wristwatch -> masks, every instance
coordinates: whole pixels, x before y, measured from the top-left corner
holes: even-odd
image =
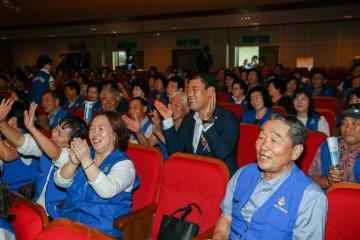
[[[210,124],[214,123],[214,120],[216,120],[212,117],[207,118],[209,119],[203,120],[202,119],[202,124]]]

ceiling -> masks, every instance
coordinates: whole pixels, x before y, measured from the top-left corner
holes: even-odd
[[[352,1],[344,0],[340,1],[280,0],[194,0],[169,1],[161,0],[134,0],[130,1],[110,0],[97,1],[90,0],[1,0],[5,3],[0,3],[0,38],[9,39],[63,36],[97,35],[102,34],[162,31],[224,27],[231,27],[276,24],[338,20],[348,16],[352,18],[360,18],[360,1]],[[18,11],[10,6],[15,2],[18,6]]]

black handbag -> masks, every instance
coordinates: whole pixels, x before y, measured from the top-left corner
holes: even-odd
[[[181,208],[175,211],[170,215],[163,215],[157,240],[190,240],[199,234],[199,230],[202,220],[202,213],[199,207],[196,203],[191,203],[183,208]],[[194,206],[198,211],[200,215],[200,221],[198,224],[186,221],[186,217],[192,212],[192,206]],[[184,212],[179,218],[174,217],[175,213]]]

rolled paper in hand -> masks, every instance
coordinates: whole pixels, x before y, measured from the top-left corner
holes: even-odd
[[[333,169],[336,170],[340,169],[339,168],[339,154],[338,141],[337,137],[328,137],[327,140],[328,147],[330,155],[331,164]]]
[[[84,115],[83,119],[86,120],[90,121],[92,119],[93,103],[92,101],[84,101]]]

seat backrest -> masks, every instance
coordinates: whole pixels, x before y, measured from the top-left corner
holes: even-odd
[[[133,203],[132,210],[136,210],[149,204],[156,202],[159,190],[160,178],[162,169],[163,161],[163,157],[161,153],[157,148],[147,147],[142,146],[137,144],[129,144],[128,148],[126,153],[133,162],[140,180],[140,184],[138,188],[133,192]]]
[[[280,114],[283,115],[287,114],[287,112],[285,108],[281,106],[277,105],[273,105],[272,108],[272,109],[276,111]]]
[[[228,103],[229,101],[229,96],[228,94],[223,92],[219,92],[217,95],[217,98],[219,99],[217,99],[219,103]]]
[[[322,116],[324,116],[327,121],[329,125],[329,127],[330,135],[333,136],[334,132],[335,124],[336,120],[336,116],[332,110],[322,108],[318,108],[314,110]]]
[[[235,113],[239,120],[240,119],[241,119],[243,113],[243,109],[241,105],[240,104],[226,103],[219,103],[220,106],[229,111]]]
[[[296,162],[300,169],[306,174],[308,173],[311,164],[319,147],[321,143],[325,141],[327,137],[324,133],[317,131],[307,131],[307,137],[305,141],[305,147],[303,152],[301,156]]]
[[[152,230],[152,239],[157,239],[160,224],[163,214],[170,215],[173,211],[186,206],[190,203],[194,203],[198,204],[202,212],[202,222],[200,226],[200,233],[210,229],[216,222],[221,213],[219,206],[224,196],[229,177],[229,173],[227,168],[223,161],[217,159],[196,155],[181,153],[176,153],[171,156],[169,160],[165,162],[160,187],[160,192],[159,199],[154,219]],[[195,208],[185,220],[199,224],[200,216]]]
[[[326,195],[328,200],[328,208],[325,239],[328,240],[354,240],[359,239],[360,235],[360,221],[357,220],[360,219],[360,189],[352,188],[335,188],[328,191]]]
[[[33,240],[46,228],[49,223],[47,215],[44,209],[39,205],[23,196],[13,193],[12,192],[13,200],[13,204],[10,209],[10,213],[16,217],[12,224],[15,231],[17,240]]]
[[[256,152],[255,143],[258,137],[260,131],[260,127],[257,124],[240,123],[240,135],[238,143],[237,151],[237,155],[238,167],[240,168],[246,164],[256,162]]]
[[[314,104],[315,108],[317,109],[319,108],[328,109],[334,112],[334,113],[336,116],[339,112],[339,103],[337,98],[335,97],[329,97],[315,96],[313,97],[312,97]]]
[[[97,230],[80,223],[70,220],[71,219],[58,218],[51,222],[48,228],[37,237],[36,240],[74,240],[72,239],[81,240],[113,240],[115,239]]]

